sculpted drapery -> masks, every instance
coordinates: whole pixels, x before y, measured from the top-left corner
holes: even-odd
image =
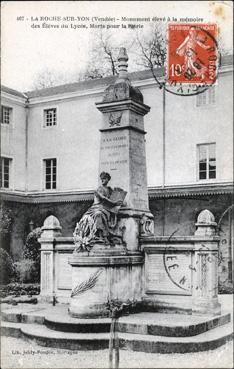
[[[89,251],[92,247],[92,242],[97,242],[106,244],[110,244],[110,238],[115,234],[114,230],[117,224],[116,206],[121,206],[123,201],[120,200],[116,201],[112,201],[110,198],[113,191],[111,187],[107,186],[108,183],[111,178],[109,173],[103,172],[100,175],[101,181],[102,183],[94,193],[94,202],[93,204],[82,217],[80,221],[77,224],[73,235],[75,244],[76,245],[75,252],[85,251]]]

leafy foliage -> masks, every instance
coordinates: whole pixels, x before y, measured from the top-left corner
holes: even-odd
[[[233,283],[229,281],[225,281],[221,282],[219,280],[219,284],[218,289],[219,294],[233,294],[234,290],[233,292]]]
[[[20,281],[29,282],[39,282],[40,278],[40,244],[37,239],[40,238],[42,232],[40,227],[36,228],[28,234],[23,252],[24,259],[16,264],[18,275]],[[26,271],[28,267],[28,272]]]
[[[117,299],[108,300],[108,301],[106,305],[107,309],[109,312],[111,317],[114,318],[118,318],[123,315],[127,315],[134,312],[139,302],[135,300],[130,300],[124,301],[124,302]]]
[[[18,296],[27,295],[29,296],[36,295],[40,294],[40,285],[38,284],[31,284],[13,283],[9,283],[9,284],[1,286],[0,287],[0,296],[1,298],[5,298],[7,296],[12,296],[10,295]]]
[[[29,259],[24,259],[14,263],[15,271],[15,278],[18,282],[23,283],[38,282],[39,280],[39,272],[38,267],[34,261]]]
[[[14,276],[15,274],[15,270],[13,261],[9,254],[4,250],[1,247],[0,249],[0,282],[1,284],[5,284],[9,283]]]
[[[38,241],[39,237],[40,238],[42,231],[40,227],[36,228],[29,233],[26,239],[25,248],[24,246],[23,254],[24,258],[29,259],[34,261],[38,261],[37,260],[40,255],[40,250],[39,252],[40,247],[40,243]]]
[[[0,207],[0,231],[1,235],[9,234],[11,230],[12,222],[12,214],[11,210],[10,210],[6,208],[1,204]]]

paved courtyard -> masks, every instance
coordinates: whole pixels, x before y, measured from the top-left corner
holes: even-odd
[[[1,369],[14,368],[14,369],[35,368],[47,368],[51,369],[58,368],[108,368],[108,350],[92,351],[83,351],[58,349],[40,346],[34,342],[28,342],[18,338],[8,337],[1,337]],[[225,368],[223,369],[233,368],[233,342],[229,342],[217,349],[211,351],[182,354],[154,354],[139,352],[120,350],[120,368],[198,368]],[[219,299],[226,311],[232,312],[233,300],[232,295],[220,295]]]
[[[2,348],[1,369],[14,368],[21,369],[28,368],[108,368],[108,350],[92,351],[77,351],[58,349],[54,349],[40,346],[34,343],[24,341],[21,339],[9,337],[2,337],[1,344]],[[131,352],[123,350],[120,351],[120,368],[210,368],[233,368],[233,342],[229,343],[215,350],[204,352],[181,354],[154,354],[135,352]]]

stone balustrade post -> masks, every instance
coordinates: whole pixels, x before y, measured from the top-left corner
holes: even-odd
[[[58,220],[55,216],[51,215],[45,219],[42,229],[42,233],[39,241],[41,245],[41,291],[40,296],[43,301],[53,301],[55,292],[55,238],[61,236],[61,229],[62,229]]]
[[[219,237],[217,237],[215,232],[217,224],[213,215],[209,210],[203,210],[198,217],[196,225],[197,228],[195,232],[195,245],[192,269],[192,312],[194,313],[212,315],[219,315],[221,312],[221,306],[218,301],[218,253]]]

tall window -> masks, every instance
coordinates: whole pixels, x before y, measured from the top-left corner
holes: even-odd
[[[52,158],[54,159],[46,159],[44,160],[45,176],[45,189],[56,189],[57,173],[57,162],[56,158]]]
[[[213,87],[210,87],[205,91],[196,95],[196,105],[197,107],[209,105],[214,105],[216,100],[215,90],[215,86],[211,86]]]
[[[198,145],[199,166],[199,180],[211,179],[215,179],[216,177],[216,156],[215,151],[216,147],[215,143],[212,143],[208,144],[204,144]]]
[[[57,123],[57,115],[56,108],[52,108],[50,109],[45,109],[44,112],[44,126],[47,127],[55,126]]]
[[[9,125],[11,121],[12,112],[12,108],[6,107],[7,106],[2,106],[1,109],[1,120],[2,124],[7,124]]]
[[[0,167],[0,182],[1,188],[9,188],[10,186],[10,163],[11,159],[7,158],[1,158]]]

